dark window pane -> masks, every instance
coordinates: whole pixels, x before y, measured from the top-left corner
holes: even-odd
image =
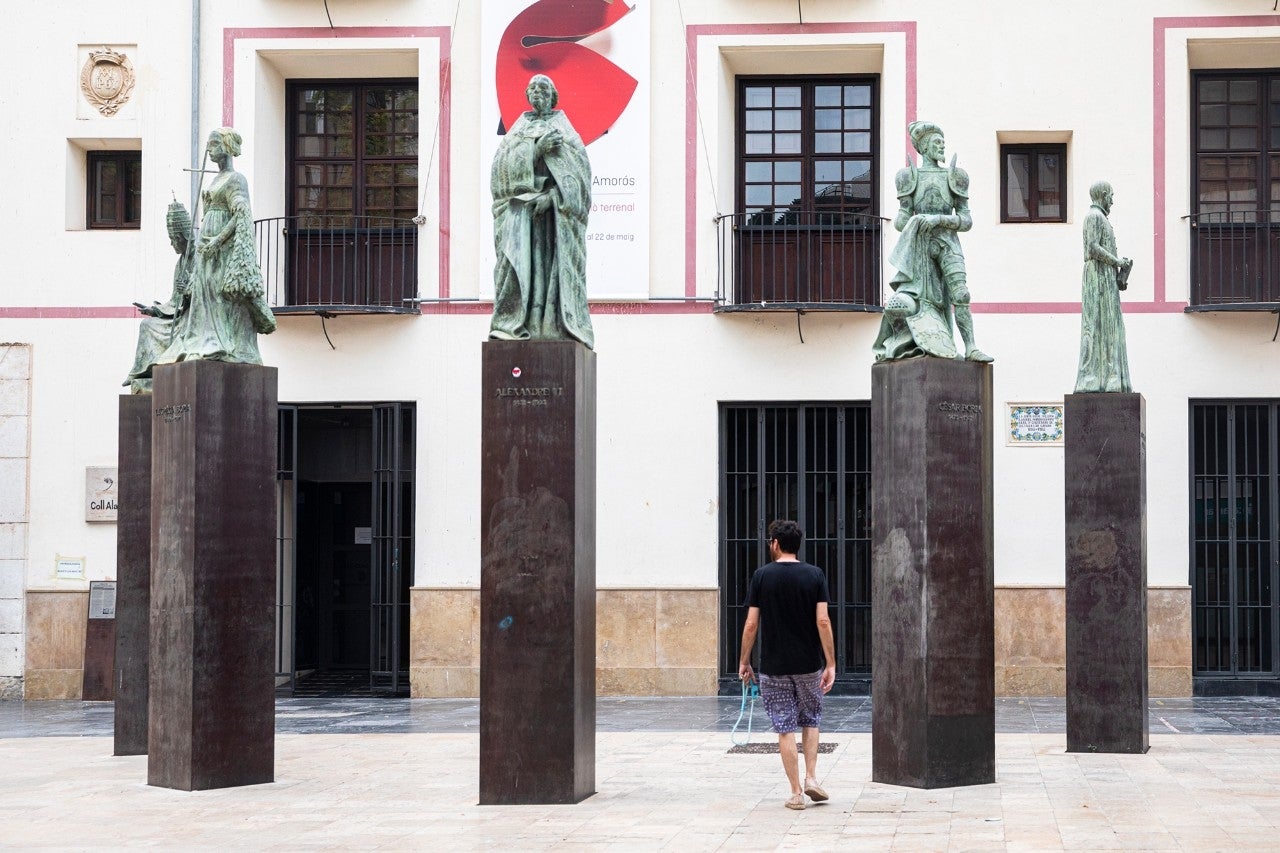
[[[841,96],[841,87],[837,86],[821,85],[815,87],[815,105],[819,107],[837,107],[842,105]]]
[[[750,161],[745,164],[745,177],[746,181],[754,183],[772,180],[773,174],[773,163],[768,161]]]
[[[797,133],[780,133],[775,135],[775,144],[776,152],[780,154],[797,154],[801,152],[801,135]]]
[[[773,129],[773,112],[764,110],[751,110],[746,113],[746,130],[751,131],[767,131]]]
[[[801,163],[794,161],[783,161],[775,164],[775,180],[793,183],[799,183],[801,175]]]
[[[779,108],[799,108],[801,105],[801,89],[798,87],[777,87],[775,90],[775,106]]]
[[[744,92],[745,100],[745,105],[748,109],[755,108],[765,108],[772,107],[773,104],[771,87],[747,87]]]
[[[871,106],[871,87],[867,85],[845,86],[845,95],[844,106]]]
[[[815,129],[820,131],[825,130],[838,130],[842,129],[842,111],[835,109],[820,109],[815,112]]]
[[[775,129],[783,131],[795,131],[801,129],[801,112],[798,110],[779,110],[774,113],[775,119]]]

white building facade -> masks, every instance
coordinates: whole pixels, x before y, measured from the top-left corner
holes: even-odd
[[[278,669],[282,683],[335,669],[414,696],[478,696],[480,544],[480,355],[493,295],[489,162],[503,124],[497,86],[548,68],[574,125],[600,129],[588,147],[597,181],[588,255],[598,366],[598,687],[603,694],[702,695],[732,684],[746,579],[763,558],[763,523],[796,516],[810,535],[805,556],[829,572],[842,690],[864,688],[870,677],[870,354],[891,275],[896,172],[913,153],[904,128],[916,118],[936,122],[971,179],[972,230],[962,236],[979,345],[994,357],[996,654],[998,693],[1061,695],[1065,686],[1063,452],[1055,436],[1008,436],[1014,412],[1059,405],[1074,386],[1080,327],[1081,230],[1093,181],[1111,181],[1119,251],[1136,261],[1124,302],[1133,389],[1145,395],[1151,695],[1280,689],[1280,395],[1274,338],[1280,283],[1280,18],[1246,0],[1029,7],[1003,0],[973,11],[945,3],[691,0],[493,0],[441,3],[383,0],[206,0],[97,8],[65,0],[18,11],[6,107],[8,277],[0,309],[0,691],[29,698],[80,697],[89,582],[115,577],[115,525],[85,519],[86,470],[116,464],[118,399],[139,329],[135,304],[168,298],[174,261],[163,216],[174,197],[190,208],[204,139],[215,126],[234,125],[246,142],[234,166],[248,178],[267,287],[280,329],[260,342],[265,363],[278,367],[281,419]]]

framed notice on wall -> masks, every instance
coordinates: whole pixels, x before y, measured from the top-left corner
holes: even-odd
[[[1060,402],[1012,402],[1006,404],[1007,411],[1006,430],[1006,444],[1010,446],[1030,447],[1061,446],[1063,442],[1065,424],[1064,419],[1064,404]]]

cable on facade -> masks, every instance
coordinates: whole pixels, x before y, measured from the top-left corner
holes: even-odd
[[[700,106],[696,97],[694,106],[706,164],[707,176],[713,198],[717,220],[721,215],[721,210],[719,204],[714,175],[712,168]],[[692,78],[693,59],[689,51],[688,26],[685,21],[683,5],[683,0],[677,0],[677,7],[679,14],[682,28],[684,29],[686,45],[686,82],[691,88],[696,87],[696,82]]]
[[[1280,336],[1280,311],[1276,311],[1277,317],[1277,325],[1276,330],[1273,334],[1272,342],[1276,342],[1278,336]],[[1280,4],[1280,0],[1276,1]]]
[[[441,103],[437,107],[435,129],[431,136],[431,148],[429,154],[427,170],[423,180],[423,190],[419,206],[418,214],[413,220],[418,227],[426,225],[425,206],[426,200],[430,185],[430,180],[434,165],[434,159],[438,142],[441,117],[445,105]],[[449,92],[452,64],[452,44],[457,28],[461,0],[455,3],[455,11],[449,34],[450,61],[445,65],[441,82],[441,92]]]
[[[798,14],[799,22],[802,26],[804,24],[803,17],[802,0],[797,0],[797,10]],[[1276,1],[1280,3],[1280,0]]]
[[[336,347],[332,342],[327,332],[327,328],[326,321],[328,317],[333,315],[328,314],[325,312],[319,312],[319,316],[322,322],[322,330],[326,339],[332,350],[336,351]]]
[[[333,23],[328,4],[328,0],[324,0],[324,6],[329,25],[331,29],[335,28]]]

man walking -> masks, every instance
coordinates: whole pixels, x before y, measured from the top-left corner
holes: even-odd
[[[817,784],[816,773],[822,698],[833,686],[835,675],[834,646],[828,610],[828,587],[824,571],[797,558],[804,534],[797,523],[790,520],[775,520],[768,526],[768,552],[772,562],[758,569],[751,578],[748,594],[748,613],[742,636],[739,676],[746,683],[755,677],[750,660],[757,633],[761,634],[760,693],[778,738],[781,758],[792,791],[785,807],[798,810],[805,809],[805,795],[816,802],[828,800],[828,794]],[[794,731],[801,728],[805,767],[804,785],[800,781]]]

